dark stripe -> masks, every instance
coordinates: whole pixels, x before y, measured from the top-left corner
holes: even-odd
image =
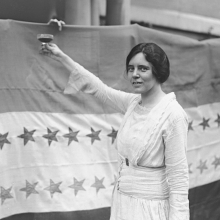
[[[66,27],[61,34],[52,27],[43,25],[10,21],[0,21],[0,28],[1,45],[0,56],[0,113],[17,111],[19,112],[26,111],[68,113],[88,113],[93,114],[114,113],[116,111],[100,103],[91,96],[79,93],[77,96],[64,96],[61,91],[66,83],[69,74],[59,63],[44,57],[38,53],[40,45],[36,38],[37,34],[43,32],[54,34],[55,41],[68,55],[98,76],[105,83],[117,89],[125,91],[132,91],[128,81],[123,76],[125,68],[125,60],[128,53],[132,47],[143,39],[147,42],[155,42],[161,46],[167,53],[169,57],[171,65],[171,73],[170,77],[164,86],[165,90],[169,92],[172,91],[176,92],[178,100],[184,108],[194,107],[215,102],[220,102],[220,68],[219,55],[220,47],[219,40],[209,40],[199,42],[195,40],[152,30],[135,25],[123,27]]]
[[[191,216],[189,220],[220,220],[220,179],[219,181],[213,182],[212,183],[193,188],[189,190],[190,214]]]
[[[81,92],[76,95],[64,95],[62,91],[39,90],[21,89],[0,89],[0,113],[13,112],[21,112],[26,111],[41,112],[58,113],[81,114],[106,114],[117,113],[117,111],[109,106],[105,105],[98,100],[93,96],[81,93]],[[220,90],[216,91],[215,95],[211,96],[205,92],[209,89],[210,94],[214,94],[213,88],[207,88],[207,86],[204,90],[200,89],[199,91],[192,94],[192,91],[176,91],[177,99],[183,108],[198,107],[196,106],[207,104],[211,104],[216,102],[220,102]]]
[[[44,91],[40,90],[20,89],[0,89],[0,113],[13,112],[22,112],[26,111],[35,112],[63,113],[76,114],[98,114],[109,113],[113,112],[110,107],[106,107],[102,108],[102,104],[98,100],[91,96],[86,95],[81,93],[76,96],[70,95],[65,95],[60,91],[48,91],[50,90]]]
[[[40,213],[27,213],[14,215],[6,218],[1,219],[4,220],[109,220],[110,216],[110,207],[106,207],[108,208],[103,208],[91,210],[78,211],[66,212],[60,212]]]

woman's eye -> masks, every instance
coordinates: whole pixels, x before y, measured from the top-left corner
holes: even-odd
[[[134,70],[134,68],[132,67],[128,67],[128,72],[133,72]]]
[[[140,67],[140,71],[143,72],[145,72],[149,69],[146,67]]]

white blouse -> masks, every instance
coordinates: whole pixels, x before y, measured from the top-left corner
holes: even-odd
[[[189,184],[188,171],[188,167],[186,155],[188,123],[186,114],[176,100],[174,93],[167,94],[163,100],[151,109],[147,109],[139,105],[141,98],[140,94],[133,94],[113,89],[104,84],[100,79],[75,62],[66,88],[64,93],[75,93],[79,91],[93,95],[103,102],[108,104],[125,115],[117,135],[117,146],[119,157],[119,170],[118,179],[113,194],[111,214],[111,220],[117,220],[121,219],[128,220],[154,219],[163,220],[189,220],[189,213],[188,190]]]

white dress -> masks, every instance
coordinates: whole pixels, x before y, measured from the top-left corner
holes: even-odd
[[[188,167],[186,155],[188,123],[186,114],[177,101],[174,93],[167,94],[156,106],[151,109],[147,109],[139,105],[141,99],[141,95],[127,93],[110,88],[104,84],[95,76],[77,63],[74,63],[73,70],[71,73],[68,84],[64,92],[71,93],[82,91],[95,96],[103,102],[108,104],[125,115],[118,132],[117,138],[118,160],[118,178],[113,192],[111,212],[111,220],[189,220],[189,213],[188,190],[189,185],[188,172]]]

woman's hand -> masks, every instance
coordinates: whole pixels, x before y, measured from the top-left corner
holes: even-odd
[[[76,64],[72,59],[59,48],[56,44],[52,43],[45,43],[47,44],[42,44],[40,51],[40,54],[47,56],[57,61],[58,61],[70,72],[75,68]]]
[[[53,59],[59,61],[61,61],[64,56],[65,58],[65,55],[63,51],[55,44],[51,43],[44,43],[41,45],[40,54],[51,57]]]

